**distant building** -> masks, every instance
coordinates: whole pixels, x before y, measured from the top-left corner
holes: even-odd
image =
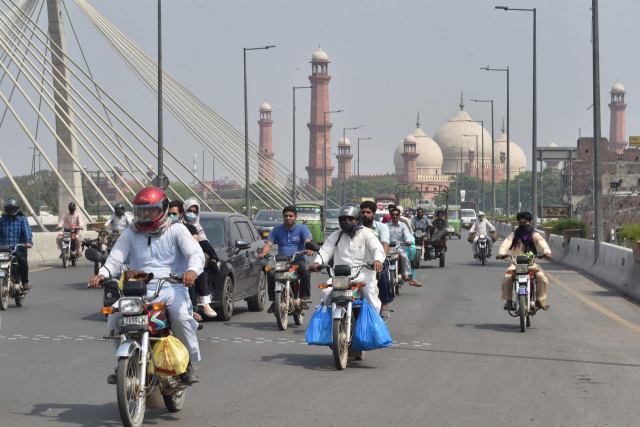
[[[259,178],[271,182],[273,181],[273,158],[274,154],[272,151],[272,133],[271,106],[265,101],[260,107],[260,119],[258,122],[260,128],[259,137],[259,143],[260,155],[258,156],[259,160]]]
[[[624,98],[626,93],[624,87],[620,82],[616,82],[611,89],[611,103],[608,105],[611,111],[610,122],[610,131],[608,148],[620,154],[622,154],[628,143],[626,139],[625,122],[625,114],[626,106]]]

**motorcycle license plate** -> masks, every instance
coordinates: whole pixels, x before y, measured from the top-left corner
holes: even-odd
[[[332,297],[346,297],[353,296],[353,294],[352,290],[335,290],[337,291],[332,291]]]
[[[518,294],[522,294],[526,295],[527,294],[527,290],[526,287],[519,287],[518,292]]]
[[[394,265],[390,265],[389,268],[389,270],[395,270],[396,268],[396,266]]]
[[[144,315],[145,316],[142,316],[122,317],[122,324],[123,326],[136,325],[146,325],[148,322],[148,316]]]

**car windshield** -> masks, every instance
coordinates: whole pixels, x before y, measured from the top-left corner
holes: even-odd
[[[460,219],[460,211],[452,210],[454,211],[449,211],[449,219]]]
[[[321,221],[321,207],[296,207],[297,213],[298,215],[297,220],[304,220]]]
[[[474,210],[472,209],[462,209],[461,212],[461,216],[464,217],[471,217],[475,218],[476,215]]]
[[[270,211],[262,210],[257,213],[255,219],[257,221],[282,221],[283,219],[283,215],[281,211]]]
[[[224,247],[225,242],[225,238],[224,223],[222,219],[212,218],[205,218],[201,217],[199,222],[203,229],[206,235],[211,246],[216,247]]]
[[[338,218],[339,209],[329,209],[327,210],[326,211],[326,217],[327,219],[334,218]]]

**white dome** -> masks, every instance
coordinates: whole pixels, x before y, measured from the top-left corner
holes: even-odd
[[[512,140],[510,140],[509,148],[510,152],[510,171],[509,176],[514,177],[519,173],[520,169],[525,170],[526,168],[526,156],[523,150]],[[501,163],[500,158],[503,151],[506,155],[507,144],[506,146],[507,136],[503,127],[501,136],[494,142],[494,147],[495,154],[494,161],[497,165]],[[504,167],[506,168],[506,161],[505,159]]]
[[[339,141],[339,145],[350,145],[350,140],[347,138],[340,138]]]
[[[318,48],[318,50],[314,52],[313,56],[312,54],[312,61],[319,60],[328,60],[328,57],[326,53],[321,48]]]
[[[615,91],[619,91],[624,92],[625,90],[623,85],[618,81],[613,86],[611,90],[612,92]]]
[[[442,174],[451,174],[460,173],[465,162],[468,162],[468,155],[470,149],[476,150],[476,139],[473,135],[477,135],[479,156],[482,156],[483,146],[483,135],[484,137],[484,161],[490,163],[491,161],[491,136],[488,131],[481,126],[481,124],[473,121],[466,111],[460,110],[451,121],[444,124],[436,133],[433,138],[441,150],[443,157]],[[462,147],[462,155],[459,148]],[[460,164],[462,156],[462,165]]]
[[[394,158],[395,174],[402,175],[404,168],[404,158],[401,156],[404,151],[404,143],[408,138],[410,142],[416,142],[416,151],[419,155],[416,160],[417,173],[421,175],[434,174],[441,174],[443,158],[442,153],[439,146],[418,127],[402,141],[401,140],[394,153]]]
[[[260,110],[271,110],[271,106],[266,101],[260,105]]]
[[[548,146],[549,147],[554,148],[558,146],[556,145],[555,142],[552,141]]]
[[[415,138],[412,134],[408,134],[404,139],[404,142],[407,143],[415,143],[417,142]]]

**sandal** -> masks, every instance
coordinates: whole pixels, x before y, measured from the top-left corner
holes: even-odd
[[[504,306],[504,310],[507,310],[512,311],[513,309],[513,302],[511,301],[506,301],[505,305]]]
[[[301,309],[304,310],[308,310],[309,308],[309,306],[306,300],[301,300]]]
[[[274,313],[275,309],[275,302],[273,302],[267,311],[268,314],[270,314]]]
[[[388,309],[381,309],[380,314],[380,316],[384,319],[388,318],[390,315],[390,310]]]
[[[194,312],[193,315],[194,320],[198,322],[200,322],[204,319],[201,318],[203,317],[198,314],[199,313]]]
[[[548,304],[543,300],[538,300],[540,301],[536,301],[536,306],[541,309],[546,311],[547,310],[550,308]]]

